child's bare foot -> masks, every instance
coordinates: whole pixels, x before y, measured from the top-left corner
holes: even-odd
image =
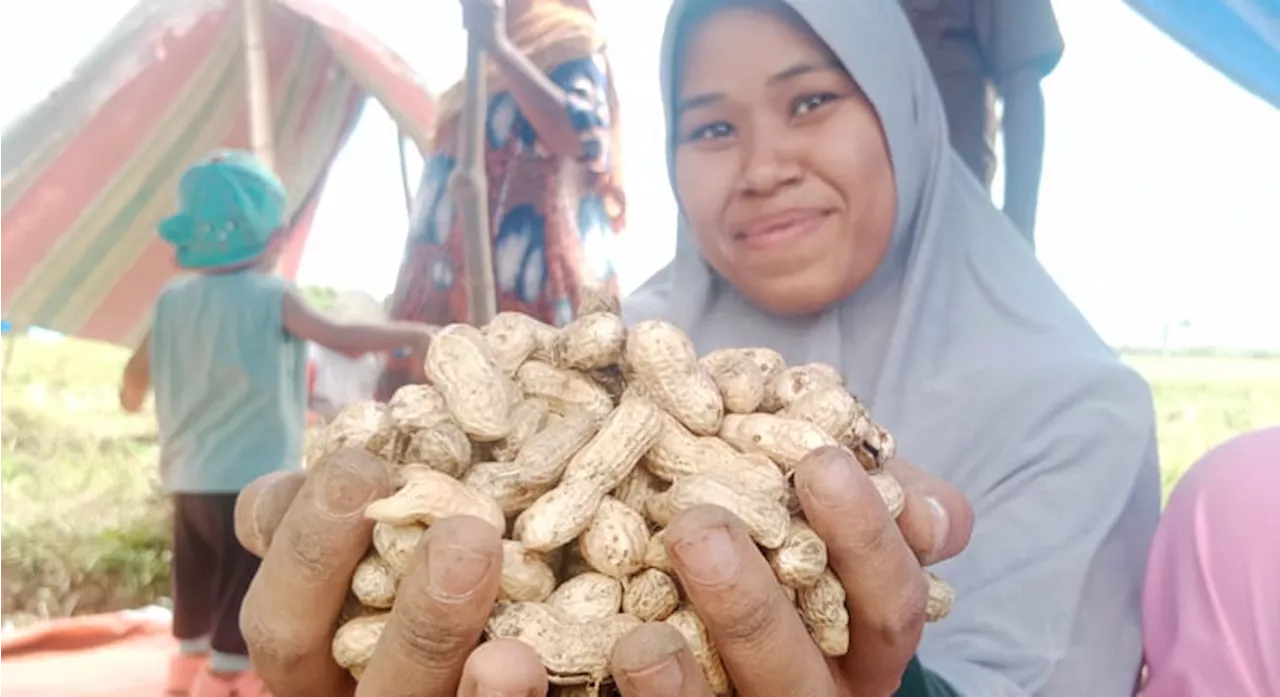
[[[190,697],[270,697],[270,693],[255,672],[251,670],[237,673],[217,673],[210,671],[204,671],[197,678],[190,692]]]
[[[165,694],[169,697],[186,697],[190,694],[197,677],[207,669],[208,653],[176,653],[170,660]]]

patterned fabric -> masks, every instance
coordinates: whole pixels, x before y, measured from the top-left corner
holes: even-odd
[[[596,183],[596,175],[609,170],[611,116],[608,104],[608,75],[602,55],[563,63],[548,73],[551,80],[567,93],[571,119],[582,138],[582,152],[576,160],[549,155],[508,91],[493,95],[489,103],[486,124],[486,168],[494,270],[499,311],[522,312],[559,326],[573,320],[578,290],[584,283],[599,283],[617,293],[616,275],[607,253],[607,238],[614,230]],[[469,313],[461,223],[447,185],[456,163],[457,120],[452,120],[439,135],[440,148],[429,157],[415,202],[410,233],[392,304],[393,318],[442,325],[465,319]],[[379,393],[385,399],[407,380],[406,366],[392,359]]]

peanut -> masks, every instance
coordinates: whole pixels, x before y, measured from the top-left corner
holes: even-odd
[[[845,602],[846,594],[842,584],[830,569],[823,571],[812,585],[797,589],[797,603],[802,618],[811,635],[824,654],[830,656],[841,656],[847,652],[849,644],[849,617]]]
[[[838,439],[845,435],[846,431],[853,431],[855,422],[866,413],[859,403],[841,385],[828,385],[805,392],[789,404],[783,411],[784,416],[805,420],[817,426],[834,439]]]
[[[351,590],[363,605],[379,609],[389,609],[393,603],[400,576],[380,557],[376,553],[368,555],[357,565],[353,575]]]
[[[645,567],[657,569],[669,574],[675,573],[664,540],[664,531],[659,531],[650,537],[646,548],[643,562]]]
[[[613,409],[613,401],[606,390],[581,372],[558,368],[547,362],[531,360],[523,364],[516,373],[515,380],[525,396],[531,398],[538,397],[547,401],[552,412],[562,415],[581,409],[601,418]]]
[[[732,446],[717,437],[696,436],[670,414],[663,412],[661,416],[661,428],[659,438],[645,456],[643,461],[645,468],[661,479],[669,482],[683,475],[699,473],[719,462],[727,465],[737,457],[738,453]]]
[[[542,556],[528,551],[518,542],[510,540],[503,540],[503,564],[499,597],[502,600],[518,602],[524,601],[539,602],[546,600],[550,596],[556,585],[556,577],[551,567]]]
[[[719,429],[724,413],[724,404],[719,390],[708,372],[698,361],[691,341],[675,326],[659,320],[648,320],[636,324],[628,333],[625,351],[626,360],[633,374],[633,381],[639,383],[644,393],[693,432],[699,435],[715,435]]]
[[[613,496],[625,505],[640,514],[644,514],[644,502],[653,495],[666,490],[668,484],[655,476],[645,467],[636,467],[613,492]]]
[[[901,486],[895,478],[883,471],[878,471],[868,474],[885,504],[892,518],[899,518],[905,507],[905,495]]]
[[[946,617],[950,612],[955,599],[956,591],[952,586],[932,572],[925,571],[926,579],[928,586],[928,597],[926,609],[926,622],[936,622]]]
[[[383,522],[376,522],[373,528],[372,538],[373,546],[379,556],[395,574],[402,575],[406,572],[411,556],[425,533],[426,528],[420,524],[394,525]]]
[[[385,445],[378,437],[383,425],[385,409],[382,405],[371,402],[359,402],[348,405],[340,410],[324,428],[322,436],[315,442],[313,451],[308,456],[308,462],[315,462],[332,452],[344,446],[366,448],[375,453],[380,453]],[[374,447],[368,447],[369,440],[374,438]]]
[[[556,333],[553,327],[544,324],[546,331],[531,322],[542,324],[535,319],[519,313],[509,312],[500,312],[482,330],[483,335],[493,352],[496,364],[507,376],[514,376],[519,367],[536,351],[548,348]]]
[[[618,639],[641,624],[640,619],[624,614],[616,614],[591,622],[577,622],[564,613],[544,604],[543,603],[499,603],[490,617],[486,631],[490,637],[516,639],[530,646],[542,661],[553,681],[562,684],[574,682],[584,683],[600,681],[607,676],[610,651]]]
[[[435,337],[428,350],[426,360],[426,373],[445,399],[449,411],[463,431],[479,442],[492,442],[505,437],[511,430],[510,416],[514,391],[509,382],[510,378],[498,367],[493,350],[478,330],[467,325],[453,324],[441,330]]]
[[[729,678],[719,655],[711,641],[706,628],[702,621],[691,609],[681,609],[667,617],[665,621],[677,629],[684,637],[701,668],[708,685],[712,692],[717,695],[726,695],[731,693]]]
[[[678,607],[680,598],[676,582],[666,573],[658,569],[651,568],[643,570],[626,581],[622,601],[622,612],[632,615],[646,622],[663,620],[670,616]]]
[[[766,549],[777,549],[785,541],[789,527],[790,516],[785,506],[777,500],[744,490],[737,485],[730,473],[710,472],[702,474],[678,478],[669,490],[647,501],[647,512],[652,519],[665,526],[678,514],[694,506],[708,504],[723,507],[743,521],[754,541]]]
[[[536,551],[547,551],[564,545],[586,530],[604,496],[621,484],[659,435],[660,417],[657,407],[646,399],[638,398],[623,403],[611,413],[598,433],[569,460],[559,485],[539,498],[517,518],[515,529],[525,546]]]
[[[600,503],[590,524],[578,539],[581,556],[595,570],[608,576],[620,579],[635,573],[641,569],[649,537],[648,526],[641,514],[614,498],[607,495]]]
[[[588,622],[606,618],[620,613],[623,594],[622,584],[619,580],[596,572],[586,572],[571,577],[555,589],[546,600],[547,605],[557,609],[575,621]]]
[[[778,415],[758,414],[726,414],[720,433],[721,438],[744,453],[755,453],[764,455],[780,465],[788,472],[795,468],[804,457],[817,448],[839,445],[834,438],[813,424],[802,420]]]
[[[803,588],[813,585],[827,568],[827,549],[825,543],[802,519],[792,519],[783,544],[777,550],[770,550],[766,555],[779,581],[785,585],[794,588]]]
[[[772,400],[783,408],[787,407],[807,392],[831,385],[844,386],[843,377],[833,367],[812,363],[785,369],[774,379],[770,387],[772,394]]]
[[[458,477],[471,465],[473,454],[473,447],[467,436],[459,426],[449,420],[412,432],[408,437],[399,459],[407,463],[422,463],[449,476]]]
[[[366,508],[365,516],[376,521],[400,525],[419,523],[429,526],[438,520],[455,515],[470,515],[488,522],[501,532],[505,530],[505,518],[500,507],[494,500],[479,493],[455,479],[422,465],[408,465],[403,468],[406,484],[392,496],[371,502]]]
[[[357,678],[372,657],[375,648],[391,613],[380,613],[373,615],[358,617],[349,621],[338,628],[332,642],[332,653],[337,664],[353,673]]]
[[[551,490],[560,479],[570,458],[584,446],[598,430],[600,422],[591,414],[584,411],[574,411],[530,438],[521,449],[513,462],[487,462],[473,465],[464,476],[462,481],[477,491],[494,499],[507,516],[524,511],[539,497]]]
[[[854,450],[855,455],[867,470],[872,471],[879,469],[896,456],[896,442],[890,433],[878,424],[870,421],[868,430]]]
[[[701,361],[719,390],[727,412],[743,414],[755,412],[763,401],[766,385],[762,374],[758,365],[745,355],[721,353],[717,359],[705,358]]]
[[[405,433],[409,433],[426,428],[451,419],[444,397],[436,388],[430,385],[410,384],[398,389],[387,403],[386,419],[395,430]]]
[[[523,399],[511,412],[512,429],[507,436],[493,444],[491,452],[493,459],[500,461],[512,461],[528,441],[544,427],[551,406],[546,400],[539,398]]]
[[[616,314],[606,313],[592,313],[580,317],[561,329],[552,347],[553,363],[560,368],[584,371],[594,371],[618,364],[622,361],[627,329]]]

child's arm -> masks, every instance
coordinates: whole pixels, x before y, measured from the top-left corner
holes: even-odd
[[[282,316],[284,327],[289,333],[303,340],[310,341],[349,357],[357,357],[366,353],[395,351],[404,347],[425,355],[425,349],[430,340],[432,329],[429,325],[409,322],[353,323],[338,322],[313,309],[297,291],[290,289],[283,296]]]
[[[150,385],[151,378],[150,371],[150,347],[151,335],[148,331],[124,368],[119,396],[120,406],[126,411],[133,413],[140,412],[145,401]]]

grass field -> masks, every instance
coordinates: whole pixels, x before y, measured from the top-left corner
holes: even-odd
[[[0,397],[3,443],[1,520],[3,528],[3,614],[14,622],[137,606],[162,600],[168,591],[167,506],[155,491],[156,465],[153,421],[147,416],[127,416],[118,409],[116,389],[126,353],[116,348],[78,342],[42,343],[32,339],[18,339]],[[1166,488],[1206,449],[1239,432],[1280,421],[1280,359],[1136,356],[1129,359],[1152,383],[1160,419],[1160,446]]]

